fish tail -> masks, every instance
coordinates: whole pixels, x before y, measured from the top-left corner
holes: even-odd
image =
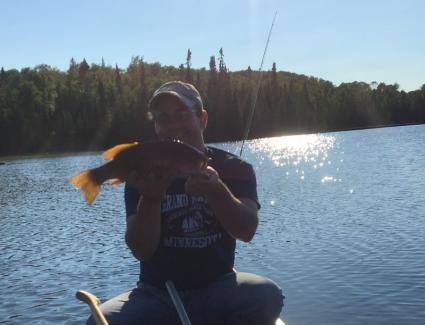
[[[79,189],[84,193],[85,199],[88,204],[92,204],[98,194],[100,190],[100,185],[104,182],[99,177],[98,173],[96,173],[96,169],[92,169],[81,173],[71,178],[69,182]]]

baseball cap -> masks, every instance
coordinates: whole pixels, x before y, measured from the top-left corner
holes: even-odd
[[[151,111],[155,110],[155,106],[159,98],[166,95],[170,95],[175,97],[179,99],[185,107],[197,111],[201,111],[203,108],[203,103],[200,95],[197,89],[193,85],[179,81],[171,81],[164,84],[157,89],[154,93],[152,97],[149,102],[149,108]]]

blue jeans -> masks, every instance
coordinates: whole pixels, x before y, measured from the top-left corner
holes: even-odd
[[[280,288],[272,280],[253,274],[237,272],[225,274],[209,285],[195,290],[178,291],[192,325],[248,325],[273,325],[282,310],[284,297]],[[181,325],[177,312],[167,291],[147,284],[140,284],[138,287],[103,303],[100,307],[110,325]],[[93,317],[90,317],[85,325],[94,325]]]

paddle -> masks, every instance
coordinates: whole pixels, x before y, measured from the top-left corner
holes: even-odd
[[[88,304],[91,310],[93,318],[96,324],[97,325],[108,325],[108,323],[98,306],[100,305],[100,301],[97,297],[90,293],[82,290],[78,290],[76,293],[76,298]]]

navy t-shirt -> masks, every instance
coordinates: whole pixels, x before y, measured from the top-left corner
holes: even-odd
[[[172,280],[178,289],[189,289],[199,287],[207,284],[219,276],[231,271],[234,265],[235,247],[235,240],[223,229],[205,197],[190,196],[185,193],[184,186],[187,178],[177,178],[167,190],[161,206],[161,235],[157,250],[149,260],[140,262],[140,276],[139,281],[148,283],[157,287],[163,287],[165,281]],[[251,165],[243,161],[238,157],[227,152],[213,147],[207,147],[206,152],[210,159],[209,165],[217,171],[221,179],[237,198],[249,198],[258,203],[255,174]],[[126,213],[127,217],[136,213],[139,196],[137,190],[126,185],[125,192]]]

